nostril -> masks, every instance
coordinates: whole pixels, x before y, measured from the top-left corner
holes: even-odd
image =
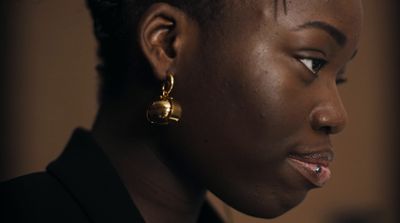
[[[319,128],[319,131],[324,133],[327,134],[331,134],[332,132],[332,127],[328,126],[323,126]]]

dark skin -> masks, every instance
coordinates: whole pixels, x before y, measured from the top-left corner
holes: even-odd
[[[129,88],[121,99],[102,106],[93,129],[94,137],[110,158],[146,222],[196,222],[206,191],[209,190],[233,207],[243,212],[257,217],[272,218],[282,214],[300,203],[313,186],[287,163],[288,155],[295,147],[310,150],[317,148],[331,148],[330,135],[340,132],[345,127],[347,116],[337,89],[337,84],[345,79],[345,68],[356,52],[362,21],[361,0],[338,0],[332,1],[310,0],[290,1],[285,8],[280,1],[276,7],[273,1],[264,0],[251,2],[232,1],[225,10],[230,10],[213,27],[207,30],[179,9],[163,3],[155,4],[142,16],[138,31],[138,41],[142,50],[152,67],[153,73],[160,81],[164,79],[167,71],[174,71],[176,80],[173,96],[182,106],[184,114],[180,123],[163,127],[150,126],[145,119],[145,110],[158,94],[139,85]]]

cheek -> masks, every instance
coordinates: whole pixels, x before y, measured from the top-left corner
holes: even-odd
[[[216,60],[202,64],[198,63],[196,68],[191,67],[182,73],[190,74],[178,79],[176,91],[179,100],[183,108],[182,122],[172,129],[171,135],[180,146],[190,162],[200,169],[205,165],[211,168],[225,169],[230,173],[246,175],[257,172],[257,168],[267,162],[275,163],[285,157],[290,139],[305,125],[305,106],[298,102],[302,96],[299,81],[289,69],[287,64],[281,60],[256,56],[242,53],[243,58],[236,61],[225,57],[223,61]],[[223,163],[232,163],[237,166],[221,165]],[[204,67],[208,68],[206,73]]]
[[[238,75],[232,76],[236,79],[229,79],[234,87],[229,89],[230,93],[235,99],[238,114],[244,114],[244,117],[238,119],[238,125],[245,128],[243,132],[248,133],[254,142],[260,141],[265,144],[280,144],[284,142],[286,138],[290,137],[303,129],[307,121],[307,116],[308,106],[304,85],[293,67],[287,59],[274,56],[257,57],[253,55],[253,59]]]
[[[251,50],[235,49],[231,51],[221,51],[207,57],[203,56],[188,59],[185,63],[190,65],[177,73],[184,74],[178,77],[175,92],[183,108],[183,117],[174,134],[178,141],[184,140],[183,145],[192,147],[200,158],[204,151],[211,152],[215,157],[224,156],[228,152],[232,157],[241,160],[243,156],[255,159],[261,156],[271,156],[271,160],[277,154],[285,153],[284,149],[287,139],[292,137],[305,126],[307,119],[307,99],[304,93],[304,86],[291,63],[287,57],[281,56],[276,52],[266,52],[264,46],[244,48]],[[204,61],[201,57],[210,59]],[[266,146],[271,148],[266,151]]]
[[[285,198],[292,186],[282,174],[287,170],[284,161],[286,157],[288,148],[306,124],[306,115],[307,107],[306,98],[303,93],[304,87],[300,80],[293,72],[285,59],[279,58],[273,53],[259,52],[255,53],[238,50],[238,52],[228,52],[224,54],[213,54],[214,58],[204,61],[200,58],[191,58],[188,67],[176,72],[183,75],[177,77],[177,84],[174,92],[183,109],[183,114],[181,122],[170,128],[168,137],[184,165],[185,170],[189,170],[206,187],[229,203],[244,204],[241,209],[249,209],[266,208],[270,210],[276,208],[281,211],[289,208],[282,208],[283,203],[297,204],[304,196],[304,191],[290,193],[289,198]],[[241,55],[235,57],[230,55]]]

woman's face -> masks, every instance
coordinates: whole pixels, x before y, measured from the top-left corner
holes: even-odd
[[[355,54],[362,22],[361,0],[304,0],[288,1],[285,7],[283,1],[264,0],[247,2],[235,1],[227,6],[225,15],[210,32],[204,32],[200,28],[177,61],[176,84],[173,95],[181,104],[183,109],[183,117],[179,124],[170,128],[170,137],[175,146],[178,156],[205,187],[238,210],[257,217],[276,217],[300,203],[311,188],[320,187],[329,179],[330,172],[328,166],[332,158],[332,147],[329,135],[340,132],[346,124],[346,113],[338,92],[338,84],[346,78],[346,66]]]

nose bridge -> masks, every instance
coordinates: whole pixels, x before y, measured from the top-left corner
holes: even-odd
[[[330,90],[325,94],[321,94],[321,98],[319,103],[313,108],[310,114],[310,120],[312,128],[317,131],[323,131],[327,133],[332,134],[338,133],[342,131],[346,125],[347,121],[347,113],[342,102],[342,101],[340,96],[336,88]]]

